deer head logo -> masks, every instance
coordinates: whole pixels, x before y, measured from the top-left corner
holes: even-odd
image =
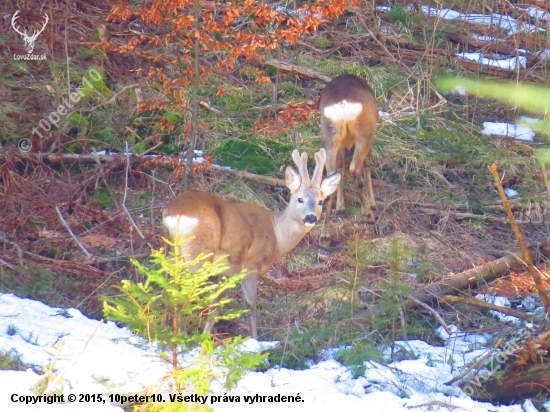
[[[18,34],[20,34],[25,43],[25,48],[28,54],[32,54],[35,44],[35,42],[40,33],[44,30],[49,20],[47,14],[44,15],[45,19],[42,26],[41,30],[34,29],[34,32],[30,37],[27,33],[27,29],[21,31],[17,24],[16,20],[19,16],[20,10],[19,10],[14,13],[11,21],[12,27]]]

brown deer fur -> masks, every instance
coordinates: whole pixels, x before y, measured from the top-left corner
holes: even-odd
[[[200,191],[188,191],[181,194],[166,205],[163,214],[163,222],[168,236],[172,239],[177,235],[183,240],[193,238],[181,246],[182,255],[190,255],[193,259],[200,253],[213,253],[210,259],[214,260],[227,255],[230,268],[226,275],[235,274],[246,268],[249,272],[242,284],[244,298],[250,310],[248,318],[251,336],[257,338],[257,325],[256,302],[259,277],[265,274],[276,260],[290,252],[313,227],[320,218],[324,199],[336,190],[341,178],[340,174],[335,174],[324,179],[322,177],[326,156],[326,150],[322,149],[315,154],[316,166],[311,181],[307,169],[307,154],[294,150],[292,156],[299,169],[299,175],[288,165],[285,174],[285,181],[292,195],[285,210],[273,212],[251,203],[232,203],[208,193]],[[211,329],[212,323],[208,322],[205,329]]]
[[[362,207],[362,211],[368,222],[374,222],[374,215],[371,209],[375,204],[371,178],[371,168],[370,155],[375,136],[376,125],[378,118],[378,112],[374,92],[364,79],[357,76],[348,74],[336,77],[330,82],[322,92],[319,106],[322,132],[322,146],[327,152],[326,165],[328,176],[338,171],[342,176],[337,193],[336,211],[341,212],[345,210],[343,189],[343,180],[346,164],[345,159],[346,151],[352,151],[353,155],[350,164],[349,169],[353,177]],[[325,247],[329,246],[331,231],[331,220],[332,205],[334,196],[330,196],[327,203],[322,242]]]

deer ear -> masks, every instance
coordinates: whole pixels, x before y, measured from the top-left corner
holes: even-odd
[[[341,174],[339,173],[335,173],[323,180],[321,184],[321,191],[324,197],[325,198],[329,196],[336,191],[341,180]]]
[[[291,193],[295,193],[299,188],[301,184],[301,178],[299,174],[290,166],[289,165],[286,169],[285,174],[285,181],[288,188],[290,189]]]

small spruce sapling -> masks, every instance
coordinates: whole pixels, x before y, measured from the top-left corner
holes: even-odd
[[[214,314],[213,321],[236,319],[246,311],[226,308],[232,300],[224,296],[224,292],[237,286],[246,275],[245,271],[230,277],[222,276],[228,268],[224,258],[211,262],[205,260],[211,255],[201,254],[194,259],[186,261],[180,250],[180,240],[176,238],[173,243],[164,239],[172,248],[171,257],[166,257],[162,249],[152,251],[151,266],[146,266],[132,260],[138,271],[145,276],[145,283],[135,283],[129,280],[123,280],[120,289],[124,297],[103,297],[105,318],[125,324],[134,332],[150,341],[157,341],[162,349],[161,356],[171,363],[173,370],[169,378],[171,394],[190,393],[201,395],[212,393],[211,383],[218,382],[227,390],[234,388],[246,370],[252,369],[261,364],[267,355],[243,352],[240,345],[245,341],[241,336],[226,339],[217,347],[209,333],[202,333],[206,313]],[[143,405],[144,410],[170,410],[171,403],[160,403],[153,405]],[[157,386],[149,388],[149,393],[156,393],[165,386],[166,379],[162,379]],[[182,360],[182,353],[198,348],[197,355]],[[190,404],[184,410],[206,410]],[[192,268],[203,262],[199,269]]]

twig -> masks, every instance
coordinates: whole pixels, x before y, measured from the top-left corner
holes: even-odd
[[[127,196],[128,188],[128,182],[130,162],[130,154],[128,151],[128,143],[126,140],[126,155],[127,159],[126,163],[125,182],[125,186],[123,199],[122,206],[128,217],[130,221],[142,239],[146,239],[142,233],[139,228],[138,228],[125,204]]]
[[[15,269],[15,267],[7,262],[0,258],[0,264],[2,264],[13,270]]]
[[[142,157],[155,150],[164,144],[163,143],[162,141],[140,154],[141,158]]]
[[[23,253],[21,247],[16,243],[7,239],[2,236],[0,236],[0,243],[9,244],[14,246],[17,250],[18,257],[19,261],[19,266],[23,266]]]
[[[78,309],[92,296],[104,285],[105,285],[114,274],[120,271],[120,268],[118,271],[112,272],[111,272],[105,280],[99,285],[89,294],[77,305],[76,304],[75,308]]]
[[[139,88],[143,88],[148,87],[157,88],[156,86],[147,84],[133,84],[124,87],[118,92],[113,95],[110,99],[104,102],[92,107],[88,109],[83,108],[78,110],[80,112],[92,112],[101,107],[115,103],[116,103],[118,97],[129,89]],[[67,116],[73,113],[75,113],[78,111],[72,111]]]
[[[502,337],[491,350],[485,355],[483,357],[476,361],[465,370],[454,378],[444,383],[446,385],[451,385],[461,379],[474,369],[482,365],[484,361],[492,355],[498,347],[502,344],[503,340]]]
[[[511,210],[499,177],[496,164],[493,164],[490,169],[494,179],[500,196],[511,226],[520,247],[526,263],[533,278],[541,299],[543,303],[546,313],[550,313],[550,300],[544,288],[541,276],[539,272],[535,267],[531,258],[513,214]]]
[[[459,254],[465,259],[470,260],[468,261],[473,262],[473,259],[465,253],[459,249],[455,247],[450,244],[436,232],[428,229],[428,233],[434,237],[442,243],[454,251]]]
[[[468,298],[452,296],[445,296],[440,299],[440,303],[461,303],[469,305],[492,310],[497,311],[501,313],[519,318],[526,321],[531,321],[537,318],[536,316],[525,313],[519,310],[509,308],[496,305],[474,298]]]
[[[71,364],[59,375],[58,375],[54,381],[52,381],[46,390],[45,393],[49,394],[55,387],[55,386],[59,381],[67,372],[68,370],[74,366],[93,338],[94,338],[98,331],[100,327],[104,322],[102,318],[100,322],[97,326],[92,334],[88,339],[85,344],[82,350]]]
[[[418,305],[421,306],[431,312],[435,318],[445,330],[450,336],[452,332],[445,322],[443,318],[432,308],[428,305],[412,296],[409,296],[408,299],[414,302]]]
[[[88,265],[99,264],[101,264],[115,262],[128,259],[141,259],[150,256],[150,252],[146,252],[144,253],[136,254],[132,256],[117,256],[105,258],[97,257],[93,257],[81,263]]]
[[[62,223],[69,233],[70,235],[77,244],[82,251],[86,254],[88,258],[91,258],[92,256],[81,243],[72,231],[71,229],[64,219],[58,207],[59,206],[55,206],[56,211]]]

